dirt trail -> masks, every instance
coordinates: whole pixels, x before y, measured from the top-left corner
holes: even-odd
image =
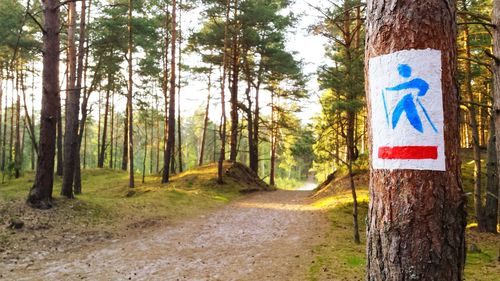
[[[309,191],[277,191],[275,192],[257,193],[236,201],[211,214],[177,224],[163,227],[144,233],[139,236],[98,244],[67,253],[60,253],[56,256],[48,257],[25,264],[0,264],[0,272],[5,280],[222,280],[306,280],[307,269],[312,261],[312,248],[321,242],[328,226],[324,213],[310,205]]]

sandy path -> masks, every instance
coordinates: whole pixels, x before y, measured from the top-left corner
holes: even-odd
[[[310,191],[278,191],[254,194],[232,203],[209,215],[174,225],[162,227],[133,238],[126,238],[92,246],[68,253],[61,253],[54,258],[48,257],[26,265],[14,264],[0,264],[0,270],[4,280],[225,280],[305,280],[308,268],[312,260],[311,248],[321,242],[327,227],[326,219],[323,212],[312,207],[308,198]]]

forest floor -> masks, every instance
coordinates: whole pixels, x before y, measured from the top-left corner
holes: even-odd
[[[214,212],[178,223],[162,225],[153,229],[138,230],[126,237],[105,242],[98,242],[88,246],[69,251],[53,253],[43,257],[37,256],[36,252],[17,260],[1,265],[3,278],[15,280],[181,280],[307,280],[308,269],[314,261],[314,248],[323,241],[329,227],[327,216],[323,209],[310,198],[311,191],[290,191],[281,190],[273,192],[263,192],[249,195],[234,201]]]

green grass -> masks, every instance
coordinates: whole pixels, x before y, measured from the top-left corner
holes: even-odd
[[[365,265],[365,226],[364,222],[367,214],[368,195],[366,190],[358,190],[359,214],[358,214],[361,239],[361,245],[354,244],[352,228],[353,223],[352,218],[352,209],[353,207],[350,192],[343,192],[332,197],[328,197],[318,201],[314,204],[320,207],[329,207],[328,214],[331,223],[330,228],[326,236],[324,243],[317,246],[313,249],[315,256],[314,261],[309,268],[308,277],[309,281],[324,280],[364,280]]]
[[[59,227],[66,228],[70,231],[107,231],[113,233],[119,233],[126,228],[165,222],[169,223],[204,214],[221,206],[240,196],[239,190],[248,187],[233,178],[227,177],[224,185],[217,185],[216,180],[216,165],[208,165],[198,169],[189,171],[172,177],[171,182],[166,185],[162,184],[159,176],[148,176],[144,184],[137,181],[132,193],[128,187],[128,174],[120,171],[106,169],[95,169],[83,171],[82,178],[83,194],[79,195],[74,199],[64,199],[59,196],[60,188],[60,180],[57,176],[54,187],[54,207],[49,210],[35,210],[27,206],[24,201],[33,182],[34,173],[29,173],[19,179],[12,179],[0,186],[0,223],[7,224],[10,219],[18,218],[26,222],[26,230],[41,229],[49,229],[56,232]],[[1,226],[0,231],[0,250],[13,242],[21,243],[21,239],[29,239],[29,231],[19,232],[14,232]]]
[[[328,190],[323,191],[322,196],[315,204],[321,207],[327,208],[331,226],[323,244],[317,246],[313,249],[315,257],[314,261],[309,267],[308,277],[309,281],[322,280],[364,280],[366,271],[365,246],[366,239],[365,232],[365,221],[367,214],[367,204],[368,200],[367,187],[367,178],[360,177],[356,183],[359,203],[359,223],[361,239],[361,244],[357,245],[353,242],[352,223],[352,198],[342,179],[337,180]],[[464,272],[466,281],[495,281],[500,280],[500,264],[497,260],[500,241],[500,235],[484,233],[479,233],[472,227],[468,227],[466,231],[466,239],[467,245],[474,243],[479,247],[481,253],[473,253],[467,252],[467,258]],[[474,164],[472,160],[470,151],[462,151],[462,175],[464,191],[469,194],[468,199],[469,203],[467,209],[469,222],[475,222],[472,200]]]

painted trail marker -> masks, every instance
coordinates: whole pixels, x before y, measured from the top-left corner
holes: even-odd
[[[408,169],[445,171],[445,164],[443,122],[443,115],[441,54],[439,50],[427,49],[423,50],[405,50],[369,59],[369,86],[371,106],[371,122],[373,143],[372,152],[372,165],[374,169]]]

